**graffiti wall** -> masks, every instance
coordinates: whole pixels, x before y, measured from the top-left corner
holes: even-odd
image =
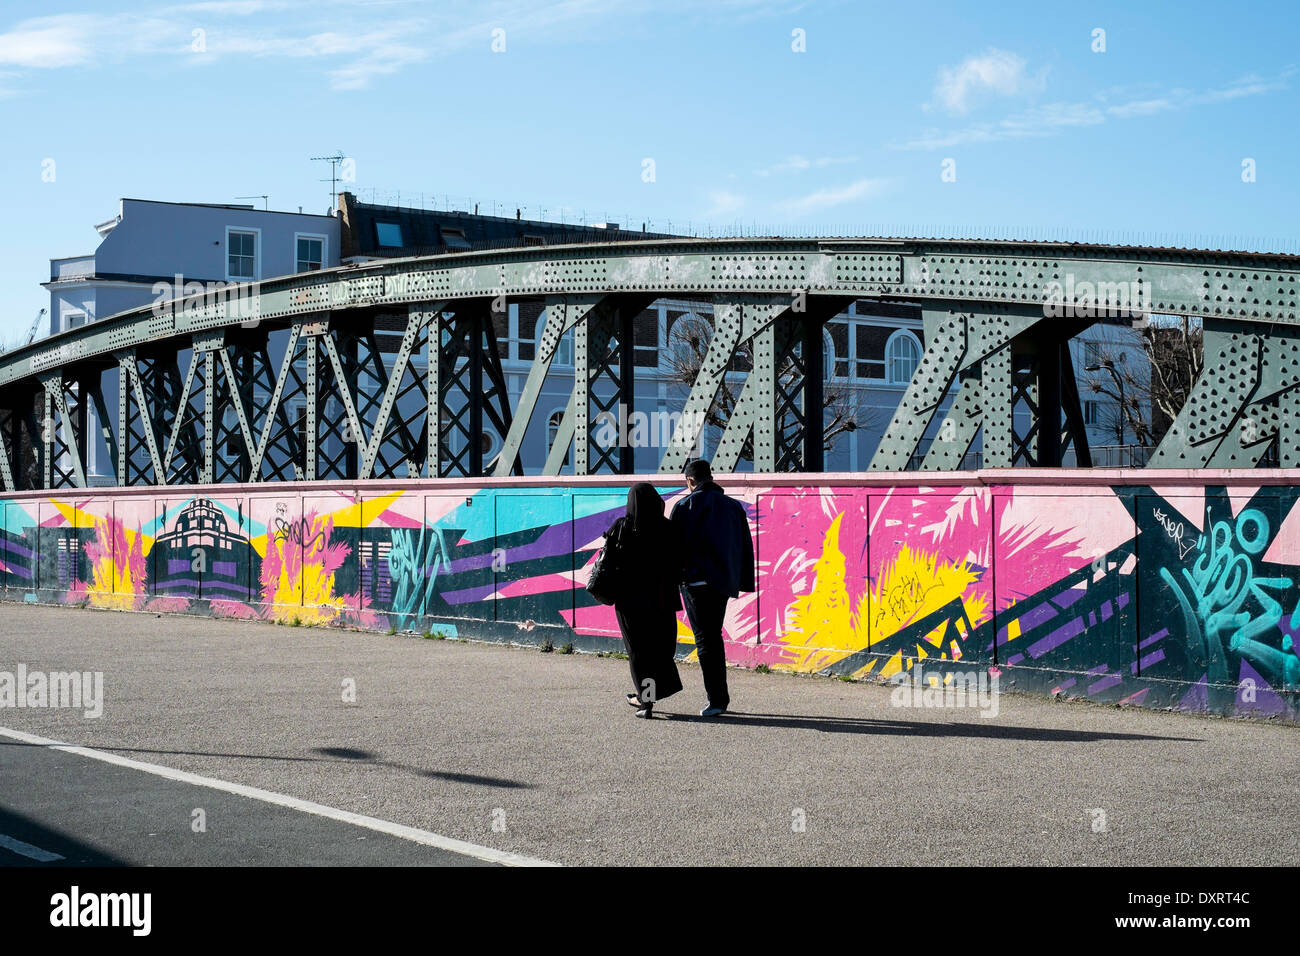
[[[1144,706],[1297,719],[1300,715],[1300,511],[1296,484],[1246,485],[1238,473],[1207,477],[1221,484],[1132,484],[1131,477],[1094,472],[1052,486],[1032,472],[961,475],[962,483],[918,484],[915,475],[856,481],[821,475],[819,485],[784,483],[770,476],[736,477],[727,490],[745,503],[755,537],[758,590],[730,603],[725,628],[728,656],[736,664],[887,680],[924,664],[940,680],[946,669],[996,668],[1003,688]],[[626,488],[579,478],[533,487],[508,478],[469,486],[425,481],[338,489],[313,484],[83,492],[52,497],[25,493],[0,501],[0,583],[5,599],[416,632],[497,641],[570,643],[586,651],[620,647],[613,609],[595,603],[582,588],[606,529],[624,508]],[[684,617],[679,623],[680,654],[691,656],[693,637]],[[674,482],[660,489],[670,505],[685,492]]]

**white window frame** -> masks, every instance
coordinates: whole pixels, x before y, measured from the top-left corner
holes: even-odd
[[[566,368],[572,368],[574,363],[573,349],[571,346],[568,362],[562,361],[561,357],[566,336],[573,334],[574,330],[572,327],[561,335],[556,345],[556,349],[551,363],[553,367]],[[538,319],[535,338],[536,346],[536,356],[541,354],[542,339],[547,323],[547,314],[544,310]],[[569,343],[572,347],[572,338]]]
[[[546,416],[546,432],[545,453],[548,457],[555,437],[558,437],[559,428],[562,423],[564,415],[567,409],[567,405],[562,405],[555,408]],[[565,456],[561,464],[561,468],[571,464],[571,457],[569,449],[566,449]],[[558,416],[558,420],[552,425],[551,420]],[[557,434],[552,436],[552,426]],[[571,449],[573,439],[569,442]]]
[[[227,281],[239,283],[254,281],[260,281],[262,274],[262,228],[252,226],[235,226],[227,225],[225,229],[224,264],[224,272]],[[255,237],[253,277],[234,276],[230,272],[230,238],[232,233],[251,234]]]
[[[919,339],[911,329],[901,328],[893,332],[886,341],[884,350],[885,360],[886,384],[896,386],[907,386],[911,382],[911,377],[900,381],[895,379],[894,372],[894,359],[892,355],[892,350],[895,342],[901,338],[910,339],[916,349],[918,369],[924,355],[924,350]]]
[[[836,357],[834,340],[829,330],[824,323],[823,328],[823,376],[826,381],[836,380],[835,367]],[[850,344],[852,340],[850,336]]]
[[[295,266],[295,273],[302,271],[297,268],[299,263],[297,252],[297,244],[300,239],[320,240],[321,244],[321,256],[320,271],[329,267],[328,243],[328,236],[323,234],[317,234],[301,232],[294,232],[292,256]]]
[[[88,312],[78,309],[72,309],[63,313],[63,326],[62,330],[66,331],[71,329],[88,323]],[[72,321],[73,316],[80,316],[81,320],[75,327]]]

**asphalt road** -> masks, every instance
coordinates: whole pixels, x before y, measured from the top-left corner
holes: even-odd
[[[1003,695],[993,720],[971,710],[894,708],[888,687],[736,670],[729,672],[734,713],[712,721],[693,716],[704,701],[699,670],[684,664],[685,692],[662,703],[655,721],[636,720],[621,698],[631,685],[625,661],[500,646],[253,623],[0,604],[0,671],[103,671],[104,708],[99,719],[68,709],[0,709],[0,864],[464,864],[496,861],[499,850],[562,864],[1291,864],[1300,839],[1295,727]],[[77,745],[136,767],[54,748],[32,738]],[[151,766],[198,774],[217,785],[159,776]],[[34,847],[63,859],[42,861],[14,846]],[[203,810],[204,832],[194,832],[194,810]]]

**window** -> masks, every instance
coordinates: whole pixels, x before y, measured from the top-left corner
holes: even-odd
[[[254,230],[241,230],[227,229],[228,266],[227,279],[241,281],[254,280],[258,278],[258,232]]]
[[[850,375],[849,348],[850,325],[845,321],[831,321],[825,327],[825,331],[830,340],[830,344],[825,369],[825,376],[828,380],[832,378],[845,379]]]
[[[400,224],[391,222],[375,222],[376,243],[381,247],[392,248],[399,248],[404,245],[402,231]]]
[[[515,343],[515,353],[512,357],[520,361],[532,362],[536,357],[536,346],[539,322],[544,326],[543,312],[539,307],[540,303],[530,302],[522,304],[511,304],[512,339]]]
[[[918,340],[910,331],[900,330],[892,335],[887,344],[886,353],[888,375],[887,380],[893,384],[909,384],[920,362],[921,348]]]
[[[884,344],[890,334],[889,330],[883,327],[864,323],[855,323],[853,327],[853,336],[854,348],[853,377],[860,380],[869,379],[881,380],[885,378]]]
[[[480,445],[484,470],[488,471],[495,463],[495,459],[500,452],[501,442],[499,438],[493,431],[485,429],[481,434]]]
[[[552,361],[552,365],[567,366],[572,366],[574,359],[574,330],[571,328],[563,334],[559,341]],[[546,323],[544,317],[539,317],[536,321],[536,340],[539,349],[542,335],[544,332]]]
[[[659,309],[653,308],[642,311],[633,320],[633,362],[636,367],[657,368],[659,364]]]
[[[66,328],[70,329],[78,327],[84,323],[86,319],[86,313],[82,312],[65,312]]]
[[[440,231],[443,243],[449,250],[469,250],[471,247],[466,237],[463,229],[455,228],[440,227]]]
[[[325,237],[296,234],[296,272],[316,271],[323,268],[325,260]]]
[[[1085,401],[1083,410],[1084,414],[1084,421],[1085,425],[1095,425],[1099,423],[1099,403],[1095,401]]]
[[[1084,361],[1085,367],[1090,366],[1094,366],[1102,364],[1102,355],[1100,343],[1094,342],[1084,342]]]

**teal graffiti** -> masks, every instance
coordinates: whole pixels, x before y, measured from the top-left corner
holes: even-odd
[[[392,603],[392,613],[405,617],[423,614],[436,594],[436,582],[439,571],[447,566],[449,559],[442,531],[422,526],[419,530],[395,528],[390,531],[390,549],[387,557],[390,577],[394,587]]]
[[[1290,578],[1255,577],[1254,559],[1268,547],[1270,532],[1268,518],[1256,508],[1243,509],[1233,525],[1223,520],[1215,522],[1207,535],[1203,534],[1198,541],[1200,555],[1191,569],[1180,569],[1187,588],[1186,592],[1167,568],[1160,568],[1160,575],[1179,600],[1186,627],[1188,645],[1206,661],[1210,685],[1227,686],[1230,680],[1223,638],[1227,634],[1227,648],[1258,663],[1279,651],[1257,639],[1277,627],[1282,615],[1282,605],[1269,591],[1285,591],[1293,585]],[[1257,605],[1253,610],[1245,606],[1252,597]]]

